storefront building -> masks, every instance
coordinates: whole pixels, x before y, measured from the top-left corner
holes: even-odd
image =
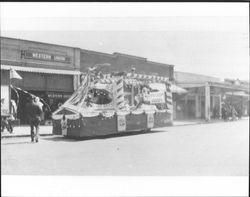
[[[156,62],[148,61],[147,58],[130,55],[121,53],[116,53],[110,54],[97,52],[95,51],[85,50],[81,49],[81,70],[82,72],[86,72],[88,67],[94,66],[98,64],[103,64],[107,63],[111,65],[104,69],[104,73],[121,72],[131,72],[131,68],[136,68],[135,72],[139,74],[143,74],[160,76],[169,78],[171,82],[174,78],[174,66],[169,64],[160,63]]]
[[[222,103],[226,102],[235,107],[236,111],[243,116],[249,115],[249,83],[229,83],[227,80],[223,81],[218,78],[207,76],[190,73],[180,72],[175,72],[175,76],[176,84],[181,87],[186,89],[188,91],[187,94],[175,98],[174,105],[174,119],[204,119],[208,120],[213,119],[221,119],[221,111]]]
[[[5,107],[10,108],[10,105],[9,105],[11,99],[17,100],[17,93],[19,102],[18,107],[17,118],[21,120],[21,124],[27,124],[27,118],[25,112],[25,106],[27,102],[27,98],[23,96],[20,92],[16,92],[10,85],[21,89],[37,96],[43,99],[48,104],[51,109],[50,113],[45,113],[45,120],[49,120],[53,111],[57,109],[59,105],[68,99],[79,86],[81,82],[81,74],[87,72],[87,68],[102,64],[108,63],[110,65],[103,70],[103,73],[130,72],[132,68],[135,68],[135,73],[140,74],[154,75],[168,78],[171,82],[174,78],[174,66],[167,64],[148,61],[147,58],[119,53],[110,54],[93,51],[71,47],[25,40],[3,37],[1,37],[1,103],[2,101],[2,96],[8,103]],[[15,79],[10,77],[11,70],[15,70],[20,75],[22,79]]]
[[[9,85],[12,85],[40,97],[45,100],[53,111],[57,108],[58,104],[64,102],[74,91],[78,86],[80,82],[80,49],[69,47],[43,43],[17,39],[1,37],[1,94],[1,100],[3,95],[10,98],[6,98],[6,100],[16,97],[15,92]],[[20,93],[19,98],[19,103],[17,116],[23,124],[27,123],[27,119],[24,108],[26,102],[25,98]],[[10,79],[10,71],[11,69],[15,70],[23,79]],[[47,113],[45,118],[50,120],[50,114]]]

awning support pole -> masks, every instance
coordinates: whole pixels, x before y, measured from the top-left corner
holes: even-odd
[[[222,106],[221,97],[222,97],[220,93],[218,96],[219,100],[219,119],[221,119],[222,118],[221,113]]]
[[[206,121],[210,121],[210,87],[208,82],[206,82],[205,87],[205,119]]]

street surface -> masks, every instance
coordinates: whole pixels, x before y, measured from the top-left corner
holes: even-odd
[[[134,135],[128,135],[109,138],[89,139],[81,140],[67,139],[60,136],[43,136],[38,143],[30,143],[30,138],[24,137],[1,139],[1,159],[2,163],[1,168],[2,175],[108,175],[131,175],[138,176],[142,175],[187,176],[247,176],[249,173],[248,165],[249,157],[249,120],[243,120],[234,122],[220,122],[216,123],[170,127],[157,129],[153,132]]]

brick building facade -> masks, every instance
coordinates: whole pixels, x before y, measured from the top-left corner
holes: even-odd
[[[116,71],[117,72],[121,71],[130,72],[132,67],[136,68],[136,73],[143,74],[150,74],[167,77],[171,80],[175,79],[174,78],[174,66],[172,65],[160,63],[149,61],[146,58],[135,56],[119,53],[115,53],[111,54],[103,53],[81,49],[81,62],[80,60],[81,67],[80,65],[81,69],[82,72],[86,72],[87,67],[96,65],[97,64],[109,63],[112,66],[110,66],[103,71],[106,72],[112,72]]]
[[[117,72],[121,71],[130,72],[132,67],[136,68],[136,73],[145,74],[152,74],[167,77],[172,81],[174,77],[174,66],[150,61],[145,58],[119,53],[110,54],[71,47],[32,41],[3,37],[1,37],[1,93],[6,94],[7,90],[9,95],[14,91],[9,88],[10,84],[43,98],[50,106],[53,110],[57,108],[58,104],[65,101],[76,89],[80,83],[81,73],[87,71],[87,68],[99,64],[108,63],[111,65],[102,72]],[[18,109],[18,118],[20,118],[22,123],[26,123],[27,119],[24,113],[24,105],[20,105]],[[22,80],[10,79],[10,70],[15,69],[22,78]],[[20,102],[26,102],[20,98]]]
[[[10,84],[20,88],[44,99],[49,104],[52,109],[56,107],[59,102],[64,102],[74,91],[77,87],[80,71],[80,49],[69,47],[50,44],[31,41],[2,37],[1,38],[1,93],[6,94],[8,90],[10,95],[13,90],[7,88]],[[24,110],[24,104],[21,104],[18,109],[18,118],[20,118],[22,123],[26,123],[27,119]],[[10,79],[10,69],[15,69],[22,78],[22,80]],[[24,97],[20,96],[20,103],[23,103],[27,102]]]

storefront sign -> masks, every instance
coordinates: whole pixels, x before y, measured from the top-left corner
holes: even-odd
[[[117,118],[117,123],[118,127],[117,125],[118,132],[121,131],[125,131],[126,129],[126,116],[124,115],[118,115]]]
[[[151,92],[148,94],[144,95],[144,100],[150,102],[150,104],[165,103],[165,96],[164,92]]]
[[[64,99],[68,99],[71,95],[72,94],[68,94],[56,93],[50,92],[52,93],[48,93],[48,97],[51,98]]]
[[[153,128],[154,126],[154,114],[147,114],[147,128]]]
[[[10,103],[9,96],[9,86],[5,85],[1,85],[1,114],[8,113],[9,113],[9,101]]]
[[[47,61],[52,61],[66,63],[70,63],[71,61],[70,57],[62,55],[58,55],[42,53],[38,52],[26,51],[21,51],[21,57],[27,59],[35,59]]]

